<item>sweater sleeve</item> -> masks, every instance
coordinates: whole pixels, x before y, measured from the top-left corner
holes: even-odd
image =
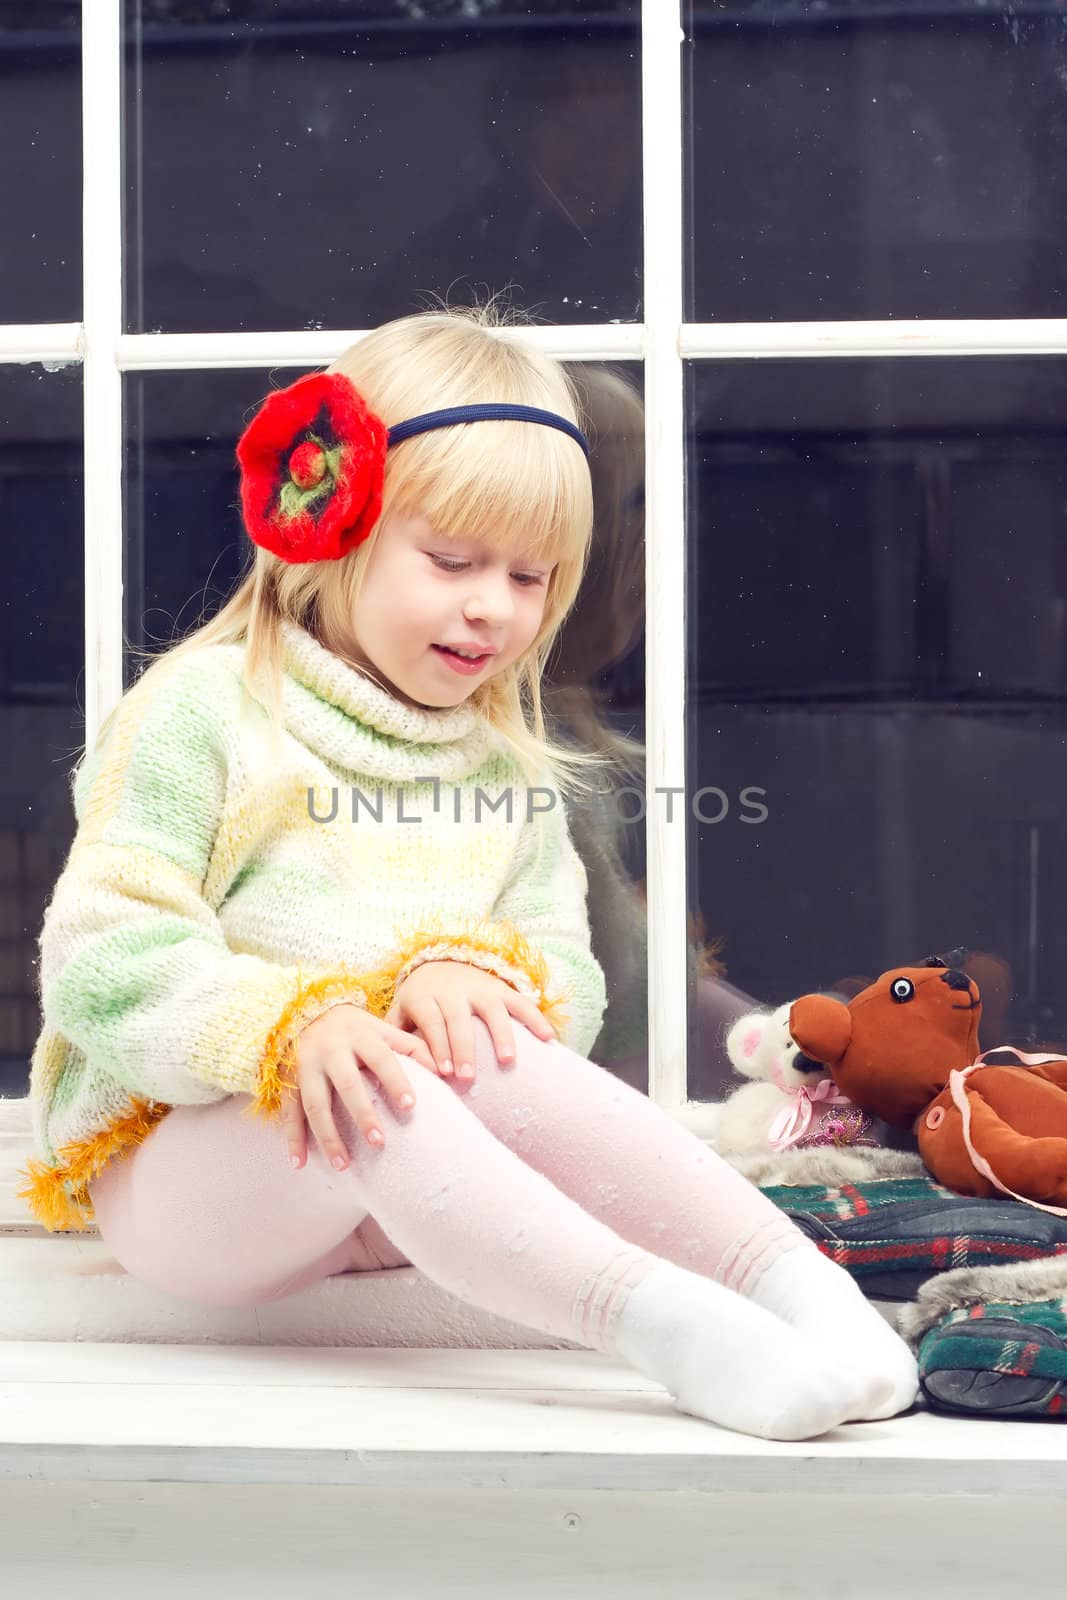
[[[607,1000],[604,972],[592,952],[587,911],[587,873],[570,837],[562,801],[557,793],[555,807],[539,813],[519,830],[519,841],[508,872],[489,917],[463,928],[421,929],[404,943],[394,967],[396,988],[418,966],[429,960],[463,961],[484,968],[532,999],[566,1045],[586,1055],[599,1032]]]
[[[219,663],[195,656],[180,659],[154,683],[136,686],[124,697],[102,742],[78,772],[73,786],[77,833],[45,914],[40,941],[40,998],[45,1025],[81,1052],[91,1067],[116,1080],[129,1095],[173,1105],[212,1102],[236,1091],[253,1095],[255,1113],[274,1113],[281,1107],[282,1074],[298,1032],[323,1011],[339,1003],[366,1004],[367,996],[354,971],[310,971],[231,950],[203,890],[222,818],[241,691],[239,679]]]

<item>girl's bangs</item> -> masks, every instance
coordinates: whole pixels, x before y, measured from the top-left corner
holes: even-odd
[[[529,558],[555,560],[585,548],[592,514],[590,471],[579,446],[558,430],[539,424],[493,420],[433,431],[403,444],[405,455],[396,460],[393,495],[388,495],[389,508],[403,514],[422,514],[442,536],[475,539],[493,549],[512,547]]]

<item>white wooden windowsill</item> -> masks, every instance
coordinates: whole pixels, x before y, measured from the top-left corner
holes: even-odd
[[[142,1347],[9,1342],[0,1351],[0,1592],[25,1593],[26,1579],[99,1597],[215,1595],[269,1597],[319,1591],[395,1597],[545,1596],[696,1597],[898,1600],[901,1593],[949,1600],[1062,1594],[1067,1453],[1061,1427],[912,1416],[845,1427],[809,1443],[777,1444],[730,1433],[678,1413],[658,1386],[600,1355],[575,1351]]]
[[[10,1342],[0,1344],[0,1477],[264,1484],[284,1482],[440,1488],[493,1484],[523,1490],[562,1487],[670,1492],[806,1494],[1067,1494],[1067,1437],[1062,1427],[934,1416],[922,1411],[881,1422],[846,1425],[819,1440],[793,1444],[769,1442],[723,1430],[678,1412],[661,1386],[606,1356],[577,1350],[458,1350],[77,1344]]]

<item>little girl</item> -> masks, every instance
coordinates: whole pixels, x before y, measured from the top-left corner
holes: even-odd
[[[455,1296],[534,1329],[621,1358],[668,1388],[681,1410],[730,1428],[781,1440],[814,1437],[847,1420],[887,1417],[911,1405],[918,1387],[914,1357],[852,1282],[761,1193],[646,1097],[586,1059],[605,1012],[604,976],[590,948],[585,871],[569,834],[559,790],[576,793],[595,758],[547,738],[538,689],[543,665],[583,578],[592,518],[588,454],[571,379],[558,364],[495,330],[489,308],[406,317],[368,334],[327,369],[270,394],[238,442],[243,520],[255,548],[252,570],[215,619],[159,658],[123,696],[72,779],[78,831],[46,912],[40,942],[41,1032],[31,1066],[35,1153],[20,1194],[48,1229],[96,1227],[131,1275],[193,1302],[236,1305],[278,1300],[333,1274],[413,1264]]]

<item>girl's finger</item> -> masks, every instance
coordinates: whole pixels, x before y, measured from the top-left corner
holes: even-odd
[[[555,1029],[534,1003],[526,997],[516,994],[505,999],[505,1004],[510,1014],[525,1025],[540,1038],[550,1040],[556,1037]]]
[[[409,1110],[415,1105],[415,1095],[411,1084],[397,1055],[388,1044],[383,1041],[364,1053],[363,1059],[366,1067],[376,1078],[382,1090],[400,1111]]]
[[[502,1003],[486,1007],[481,1014],[490,1032],[499,1066],[504,1067],[512,1065],[515,1058],[515,1049],[514,1036],[507,1007]]]
[[[319,1073],[304,1091],[304,1104],[307,1117],[324,1158],[333,1166],[340,1169],[348,1165],[349,1155],[336,1127],[332,1112],[332,1099],[330,1079]],[[338,1073],[333,1081],[361,1131],[367,1132],[368,1116],[371,1122],[376,1121],[369,1098],[359,1082],[359,1072],[355,1069],[354,1076],[357,1081],[354,1086],[347,1073]],[[362,1090],[362,1104],[354,1090]]]
[[[427,1002],[420,1010],[416,1019],[416,1025],[431,1053],[433,1070],[443,1077],[450,1077],[454,1070],[448,1035],[440,1006],[435,1002]]]
[[[474,1051],[473,1030],[471,1024],[472,1013],[468,1004],[451,1000],[447,1008],[442,1003],[441,1008],[447,1028],[452,1061],[455,1067],[457,1081],[470,1082],[474,1076]]]
[[[292,1167],[301,1168],[305,1165],[307,1151],[306,1136],[306,1120],[299,1092],[295,1089],[285,1091],[283,1098],[283,1113],[282,1120],[285,1131],[288,1155]]]
[[[390,1038],[390,1048],[397,1052],[411,1057],[417,1060],[431,1072],[436,1072],[436,1067],[428,1046],[424,1040],[416,1034],[398,1033],[394,1040]]]

